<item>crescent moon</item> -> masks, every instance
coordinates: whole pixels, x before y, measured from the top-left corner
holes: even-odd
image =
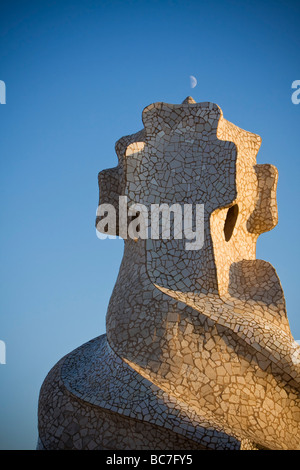
[[[197,80],[194,76],[190,76],[190,82],[191,88],[194,88],[197,84]]]

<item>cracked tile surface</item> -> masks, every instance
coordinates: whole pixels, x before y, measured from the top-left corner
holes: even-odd
[[[291,335],[287,316],[283,291],[275,270],[268,262],[256,259],[256,242],[259,235],[274,228],[278,220],[276,199],[277,169],[271,164],[257,164],[256,159],[261,142],[259,136],[238,127],[224,119],[221,109],[214,103],[197,103],[190,96],[181,104],[154,103],[145,108],[142,115],[144,128],[135,134],[121,138],[115,147],[119,162],[117,167],[99,173],[100,203],[113,203],[119,218],[118,196],[127,196],[128,206],[138,203],[150,209],[153,204],[203,205],[204,242],[200,250],[187,250],[185,239],[142,239],[124,239],[124,256],[107,311],[107,335],[95,339],[66,356],[50,373],[42,386],[39,405],[39,448],[190,449],[300,449],[300,417],[299,396],[300,348]],[[108,234],[119,234],[121,224],[111,228],[108,223]],[[178,222],[174,219],[172,227],[174,233]]]

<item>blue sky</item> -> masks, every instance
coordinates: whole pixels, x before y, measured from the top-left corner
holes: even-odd
[[[119,240],[100,240],[96,237],[94,222],[98,199],[97,175],[100,170],[117,165],[114,143],[120,137],[137,131],[142,127],[141,114],[144,107],[155,101],[179,103],[189,94],[197,101],[213,101],[221,107],[225,118],[263,138],[257,163],[273,163],[279,170],[278,194],[279,224],[273,231],[261,236],[257,245],[257,258],[265,259],[274,265],[284,287],[291,330],[296,340],[300,338],[300,321],[298,295],[299,277],[299,232],[300,106],[291,102],[291,83],[300,78],[300,59],[299,1],[191,1],[115,1],[13,1],[2,0],[0,22],[0,79],[6,83],[6,105],[0,105],[0,179],[1,228],[0,235],[1,265],[0,339],[6,343],[7,365],[0,365],[0,449],[34,449],[37,437],[37,401],[41,383],[52,366],[64,355],[83,343],[105,332],[105,314],[123,252],[123,242]],[[197,77],[198,85],[191,90],[189,75]]]

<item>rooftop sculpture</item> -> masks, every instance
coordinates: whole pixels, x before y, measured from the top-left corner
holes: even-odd
[[[154,103],[144,109],[142,116],[144,127],[140,132],[122,138],[115,144],[119,166],[99,173],[100,204],[112,204],[115,208],[118,223],[104,225],[98,217],[96,227],[113,235],[124,235],[124,256],[107,311],[107,334],[96,338],[67,355],[50,371],[41,389],[39,404],[39,449],[300,449],[300,348],[291,335],[286,312],[283,290],[275,270],[268,262],[256,259],[256,242],[259,235],[272,229],[277,223],[276,187],[278,170],[271,164],[257,164],[256,159],[261,142],[260,136],[241,129],[223,118],[222,110],[214,103],[197,103],[189,96],[182,104]],[[148,238],[137,233],[135,237],[125,236],[119,197],[126,197],[126,205],[139,204],[149,208],[154,204],[171,206],[175,203],[184,209],[185,205],[201,206],[201,247],[186,246],[187,239],[172,236],[177,225],[173,220],[169,237]],[[200,228],[193,222],[194,235]]]

